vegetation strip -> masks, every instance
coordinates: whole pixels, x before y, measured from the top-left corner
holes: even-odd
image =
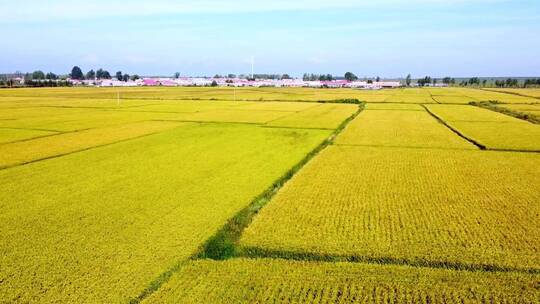
[[[468,104],[475,106],[493,111],[517,118],[523,120],[536,124],[540,124],[540,117],[517,111],[512,110],[507,108],[497,106],[499,102],[489,101],[485,101],[481,102],[471,102]]]
[[[432,116],[438,121],[442,124],[448,128],[453,132],[464,139],[470,142],[476,146],[481,150],[487,150],[486,146],[485,146],[474,140],[468,137],[456,129],[451,126],[441,118],[432,112],[423,104],[420,105]]]
[[[322,150],[332,143],[334,139],[364,108],[364,104],[359,102],[359,107],[356,112],[340,124],[340,126],[324,141],[307,155],[297,164],[276,181],[265,191],[258,196],[246,207],[239,212],[232,218],[212,237],[190,258],[193,260],[202,259],[225,260],[240,256],[240,253],[237,245],[243,231],[251,222],[253,218],[272,198],[283,186],[289,180],[305,165]],[[139,295],[131,300],[130,303],[139,303],[156,291],[165,283],[169,280],[172,275],[180,270],[184,262],[180,262],[161,274],[156,280],[152,281],[146,289]]]
[[[503,272],[512,272],[532,274],[540,274],[540,269],[530,268],[507,267],[490,264],[472,264],[444,261],[424,260],[418,259],[414,260],[402,258],[388,257],[374,257],[354,255],[338,255],[319,253],[271,250],[254,247],[244,247],[240,253],[240,257],[249,258],[268,258],[299,261],[330,262],[343,262],[386,265],[401,265],[415,267],[437,268],[466,271]]]

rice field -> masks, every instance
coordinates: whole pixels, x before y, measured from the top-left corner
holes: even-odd
[[[423,147],[455,149],[478,149],[473,144],[455,135],[452,131],[441,124],[426,111],[422,109],[413,111],[407,110],[371,110],[369,107],[359,115],[336,139],[336,144],[343,145],[366,146],[402,147],[421,148]]]
[[[497,106],[523,111],[534,111],[538,100],[531,94],[460,88],[410,88],[374,91],[342,89],[274,88],[96,88],[0,89],[0,303],[452,303],[536,303],[540,301],[540,188],[540,132],[537,124],[467,103],[498,98]],[[361,104],[345,104],[353,99]]]
[[[535,303],[538,299],[538,291],[530,282],[535,280],[535,276],[523,274],[503,275],[499,273],[484,273],[398,266],[338,263],[305,262],[267,259],[238,259],[224,262],[206,261],[188,262],[177,275],[144,303],[191,303],[195,302],[216,303],[264,303],[268,302],[291,303],[483,303]]]
[[[540,125],[536,124],[482,108],[471,106],[437,105],[427,105],[426,107],[435,115],[445,122],[450,126],[467,137],[482,145],[488,149],[495,150],[526,151],[540,151]]]
[[[524,89],[506,88],[491,88],[487,90],[498,92],[514,94],[525,96],[535,97],[536,98],[540,98],[540,88],[528,88]]]
[[[364,260],[386,260],[405,261],[411,264],[455,265],[459,268],[472,268],[482,265],[505,268],[540,269],[537,251],[540,246],[540,226],[538,221],[540,193],[536,187],[540,182],[537,169],[540,165],[540,155],[535,154],[473,151],[389,148],[368,148],[335,145],[325,150],[276,195],[275,199],[266,206],[245,231],[240,244],[249,252],[281,255],[296,254],[348,257]]]

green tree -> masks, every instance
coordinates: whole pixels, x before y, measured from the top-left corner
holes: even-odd
[[[38,70],[33,72],[31,78],[35,80],[41,80],[45,79],[45,73],[40,70]]]
[[[86,77],[86,79],[90,79],[89,80],[97,78],[96,77],[96,73],[92,68],[91,70],[87,72]]]
[[[287,74],[283,74],[281,77],[282,81],[284,79],[291,79],[291,77]]]
[[[218,85],[218,83],[214,80],[213,82],[212,80],[211,86],[213,87],[217,87]]]
[[[121,71],[117,71],[116,74],[116,79],[120,81],[122,81],[123,77],[123,73]]]
[[[378,75],[376,78],[376,82],[380,82],[380,78]]]
[[[82,80],[84,77],[82,70],[77,66],[74,66],[72,69],[70,76],[72,80],[73,79],[78,80]]]
[[[180,78],[180,72],[176,72],[174,75],[175,80],[176,79]]]
[[[51,72],[49,72],[48,74],[47,72],[46,79],[50,80],[54,80],[58,79],[58,76],[55,74]]]
[[[125,83],[126,82],[130,79],[130,75],[126,74],[125,73],[122,77],[122,79]]]
[[[140,79],[139,75],[135,74],[133,75],[129,78],[133,81]]]
[[[346,72],[344,76],[344,78],[348,81],[354,81],[358,79],[358,78],[354,73],[350,72]]]
[[[104,70],[100,68],[96,72],[96,77],[99,79],[110,79],[111,77],[108,71]]]

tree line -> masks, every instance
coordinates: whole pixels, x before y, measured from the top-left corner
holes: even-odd
[[[83,72],[78,66],[74,66],[70,74],[70,78],[76,80],[92,80],[96,79],[99,80],[108,79],[112,79],[111,75],[108,71],[101,68],[96,71],[92,69],[85,74]],[[126,82],[129,80],[136,80],[140,78],[137,74],[131,75],[122,73],[121,71],[116,71],[115,77],[117,80]]]

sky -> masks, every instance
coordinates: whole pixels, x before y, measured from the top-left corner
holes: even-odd
[[[294,76],[310,73],[341,75],[350,70],[360,77],[397,78],[411,74],[415,77],[431,76],[440,77],[496,76],[501,77],[540,76],[540,0],[511,1],[503,0],[379,0],[375,1],[347,0],[316,0],[306,1],[284,0],[251,1],[245,0],[178,0],[135,0],[125,1],[103,0],[30,0],[22,1],[0,0],[0,28],[3,34],[0,40],[0,73],[41,71],[67,74],[75,64],[84,70],[103,68],[113,73],[121,69],[124,73],[151,76],[168,76],[178,72],[185,76],[250,73],[253,55],[256,73],[287,73]]]

